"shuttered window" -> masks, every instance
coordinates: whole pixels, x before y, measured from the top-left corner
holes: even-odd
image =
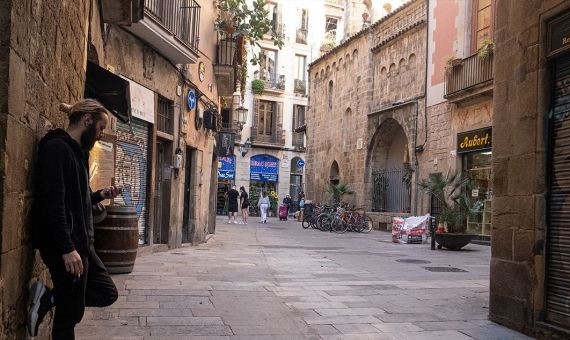
[[[159,96],[158,98],[157,113],[157,118],[158,120],[157,129],[162,132],[169,134],[173,134],[173,102],[163,97]]]
[[[553,101],[550,116],[550,166],[548,214],[547,245],[546,307],[546,321],[561,327],[570,328],[570,177],[570,56],[558,61],[555,67],[553,93]]]
[[[261,135],[272,136],[274,133],[273,129],[274,119],[274,106],[275,106],[273,102],[265,101],[260,101],[259,108],[258,134]]]

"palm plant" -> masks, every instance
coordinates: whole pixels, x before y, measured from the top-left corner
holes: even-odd
[[[326,193],[330,195],[334,202],[335,203],[340,203],[342,199],[343,196],[348,194],[352,194],[353,192],[346,184],[342,183],[335,184],[331,183],[329,183],[329,185],[326,191]]]
[[[472,186],[472,182],[470,178],[459,172],[454,173],[448,172],[445,176],[440,173],[433,173],[429,175],[427,180],[423,180],[419,184],[423,191],[432,195],[441,205],[442,209],[439,219],[447,224],[448,231],[452,233],[465,233],[467,222],[467,218],[471,217],[481,209],[481,203],[474,199],[468,194],[471,190]]]

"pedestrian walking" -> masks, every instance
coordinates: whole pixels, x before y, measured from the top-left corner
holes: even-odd
[[[292,202],[292,200],[290,196],[290,195],[286,195],[286,196],[283,200],[283,204],[286,206],[287,210],[287,214],[288,216],[289,212]]]
[[[249,213],[249,207],[250,203],[249,202],[248,195],[243,186],[241,186],[240,189],[241,194],[240,195],[240,204],[242,215],[242,220],[240,224],[247,224],[247,221]]]
[[[262,197],[260,198],[258,202],[258,206],[260,210],[261,216],[261,223],[267,223],[267,212],[269,208],[270,204],[270,201],[268,196],[267,195],[266,191],[262,191]]]
[[[237,224],[238,200],[238,196],[239,198],[240,194],[236,189],[236,185],[232,185],[231,189],[228,192],[228,223],[232,223]],[[233,223],[232,220],[232,216],[233,218]]]
[[[97,101],[90,99],[84,99],[72,105],[61,104],[60,109],[68,114],[70,124],[66,130],[56,129],[49,132],[41,139],[36,167],[35,194],[31,234],[34,247],[38,249],[42,259],[48,268],[53,282],[52,290],[39,281],[34,282],[30,289],[30,303],[28,312],[27,327],[30,336],[36,336],[40,324],[49,310],[56,306],[53,322],[52,338],[59,340],[74,339],[74,327],[81,321],[86,306],[105,307],[114,303],[118,296],[117,290],[105,267],[95,252],[93,246],[94,238],[92,205],[106,199],[115,198],[120,192],[120,188],[112,186],[92,193],[89,184],[88,160],[89,152],[97,141],[101,139],[109,120],[109,112]]]

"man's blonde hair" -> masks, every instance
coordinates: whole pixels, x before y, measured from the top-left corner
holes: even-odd
[[[99,102],[93,99],[84,99],[79,101],[72,105],[64,103],[59,104],[59,109],[67,114],[71,125],[78,123],[85,114],[92,114],[94,121],[100,120],[103,113],[109,115],[109,111]]]

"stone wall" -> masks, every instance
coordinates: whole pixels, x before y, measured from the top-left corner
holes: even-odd
[[[2,2],[0,13],[2,24],[0,67],[0,76],[4,78],[1,98],[2,118],[0,122],[0,144],[2,176],[2,212],[1,233],[2,237],[0,270],[1,274],[0,291],[2,309],[1,313],[0,332],[5,339],[25,338],[25,308],[28,296],[27,289],[32,278],[39,278],[48,282],[47,272],[29,245],[29,213],[33,198],[32,177],[38,140],[51,128],[66,126],[67,116],[58,110],[59,102],[71,102],[82,98],[85,76],[86,43],[89,1],[62,2],[58,1],[40,1],[34,2],[19,0]]]
[[[494,108],[496,113],[493,118],[493,155],[494,189],[492,251],[490,297],[490,319],[529,334],[540,330],[540,337],[547,337],[534,321],[540,320],[544,305],[544,270],[545,266],[544,251],[546,220],[546,193],[547,189],[545,115],[549,107],[549,69],[546,60],[546,21],[570,9],[570,3],[562,0],[548,1],[527,1],[523,7],[518,0],[497,1],[494,40],[495,45]]]
[[[362,204],[364,184],[363,178],[366,153],[364,141],[367,127],[368,97],[372,81],[370,72],[369,43],[369,34],[362,34],[345,45],[338,48],[309,68],[309,75],[311,82],[309,108],[306,119],[307,127],[307,163],[306,167],[307,181],[307,189],[306,196],[308,200],[324,201],[327,197],[324,193],[329,182],[331,166],[335,160],[340,168],[340,182],[347,184],[355,193],[352,198],[357,205]]]

